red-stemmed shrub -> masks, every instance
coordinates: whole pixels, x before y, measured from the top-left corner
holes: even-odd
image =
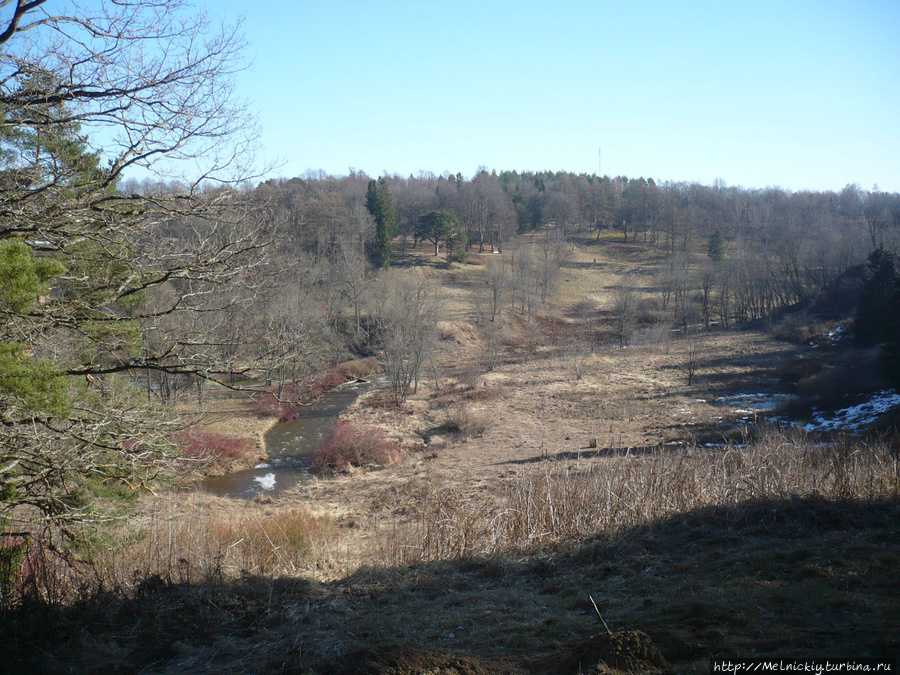
[[[352,467],[361,467],[371,465],[379,465],[383,466],[397,463],[402,460],[403,454],[398,444],[388,439],[383,430],[376,427],[357,425],[339,419],[324,439],[313,449],[310,470],[317,473],[346,471]]]
[[[300,382],[282,386],[280,396],[277,388],[261,393],[254,401],[254,410],[261,416],[268,417],[277,415],[280,421],[287,421],[295,418],[301,406],[314,400],[343,383],[348,379],[346,375],[336,370],[327,370]]]
[[[183,457],[195,459],[239,458],[250,452],[252,445],[249,440],[236,437],[222,435],[196,428],[190,428],[176,434],[173,440],[181,448]]]

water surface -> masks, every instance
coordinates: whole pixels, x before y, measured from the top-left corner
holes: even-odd
[[[326,435],[340,415],[363,391],[364,383],[348,383],[326,393],[309,405],[301,408],[297,418],[277,424],[264,435],[269,459],[253,468],[221,476],[209,477],[202,482],[203,489],[215,495],[243,499],[253,499],[262,494],[277,497],[303,480],[308,479],[309,454],[311,449]]]

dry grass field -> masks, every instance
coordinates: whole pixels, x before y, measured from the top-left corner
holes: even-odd
[[[57,611],[50,637],[21,619],[14,663],[46,672],[150,672],[455,674],[530,673],[708,672],[710,657],[895,657],[900,649],[900,612],[896,601],[900,578],[900,468],[891,436],[818,437],[764,419],[783,392],[778,376],[785,363],[821,347],[790,345],[762,331],[699,331],[689,340],[664,329],[643,326],[630,346],[620,350],[607,335],[593,353],[585,339],[585,304],[606,320],[612,289],[626,274],[641,292],[651,296],[659,253],[615,241],[579,242],[563,269],[551,300],[527,320],[508,312],[500,329],[501,354],[493,370],[485,370],[486,330],[476,322],[475,297],[488,255],[445,269],[421,251],[412,254],[441,287],[444,304],[437,354],[417,392],[401,406],[391,405],[383,388],[368,389],[342,416],[350,422],[378,426],[405,451],[406,462],[309,480],[273,503],[237,502],[198,493],[148,498],[139,514],[108,536],[121,544],[98,549],[94,571],[110,590],[124,588],[129,577],[144,580],[130,591],[109,590]],[[220,418],[215,427],[257,437],[258,428]]]

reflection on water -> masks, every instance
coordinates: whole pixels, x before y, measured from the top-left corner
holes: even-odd
[[[277,496],[308,476],[308,457],[310,449],[325,436],[339,416],[363,391],[364,384],[350,383],[328,392],[311,404],[302,408],[296,419],[276,425],[264,436],[269,459],[253,468],[221,476],[207,478],[201,484],[204,490],[216,495],[243,499],[253,499],[261,494]]]

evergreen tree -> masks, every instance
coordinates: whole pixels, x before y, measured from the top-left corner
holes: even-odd
[[[446,210],[434,210],[424,213],[419,217],[416,228],[416,237],[434,243],[434,256],[439,255],[441,242],[445,245],[448,265],[452,263],[455,255],[459,261],[464,261],[466,253],[467,237],[465,230],[456,214]]]
[[[881,364],[883,374],[894,387],[900,387],[900,278],[895,267],[894,256],[880,245],[868,258],[868,274],[862,286],[854,324],[854,334],[858,344],[869,347],[877,345],[881,347]]]
[[[900,299],[897,294],[897,278],[893,255],[881,246],[869,255],[867,276],[861,288],[859,303],[854,323],[854,332],[857,343],[863,346],[875,346],[895,337],[891,330],[891,322],[887,320],[897,306]]]
[[[169,441],[172,417],[147,401],[146,390],[134,387],[136,377],[150,378],[150,373],[207,377],[227,374],[215,351],[223,345],[198,327],[200,320],[231,301],[234,284],[260,263],[266,247],[245,192],[228,188],[253,174],[242,173],[237,159],[252,161],[252,119],[233,97],[230,76],[239,60],[240,36],[227,28],[217,33],[205,18],[187,10],[182,0],[154,3],[135,2],[49,3],[36,1],[7,3],[0,24],[0,448],[0,524],[13,527],[19,518],[41,513],[46,524],[78,517],[92,508],[92,487],[136,489],[163,475],[175,450]],[[183,159],[194,173],[219,184],[214,188],[198,180],[147,195],[119,192],[121,172],[137,165],[151,171],[158,160],[174,171]],[[102,154],[91,138],[92,132],[102,135]]]
[[[888,306],[885,321],[887,336],[883,345],[882,361],[883,373],[894,388],[900,389],[900,278],[895,278],[891,304]]]
[[[367,187],[366,208],[375,220],[376,226],[375,239],[371,249],[371,256],[376,267],[385,268],[389,267],[392,250],[392,240],[398,233],[398,219],[395,211],[387,182],[383,176],[376,181],[370,180]]]
[[[724,237],[720,230],[716,229],[710,236],[708,246],[708,257],[715,262],[721,262],[725,256],[725,246]]]

